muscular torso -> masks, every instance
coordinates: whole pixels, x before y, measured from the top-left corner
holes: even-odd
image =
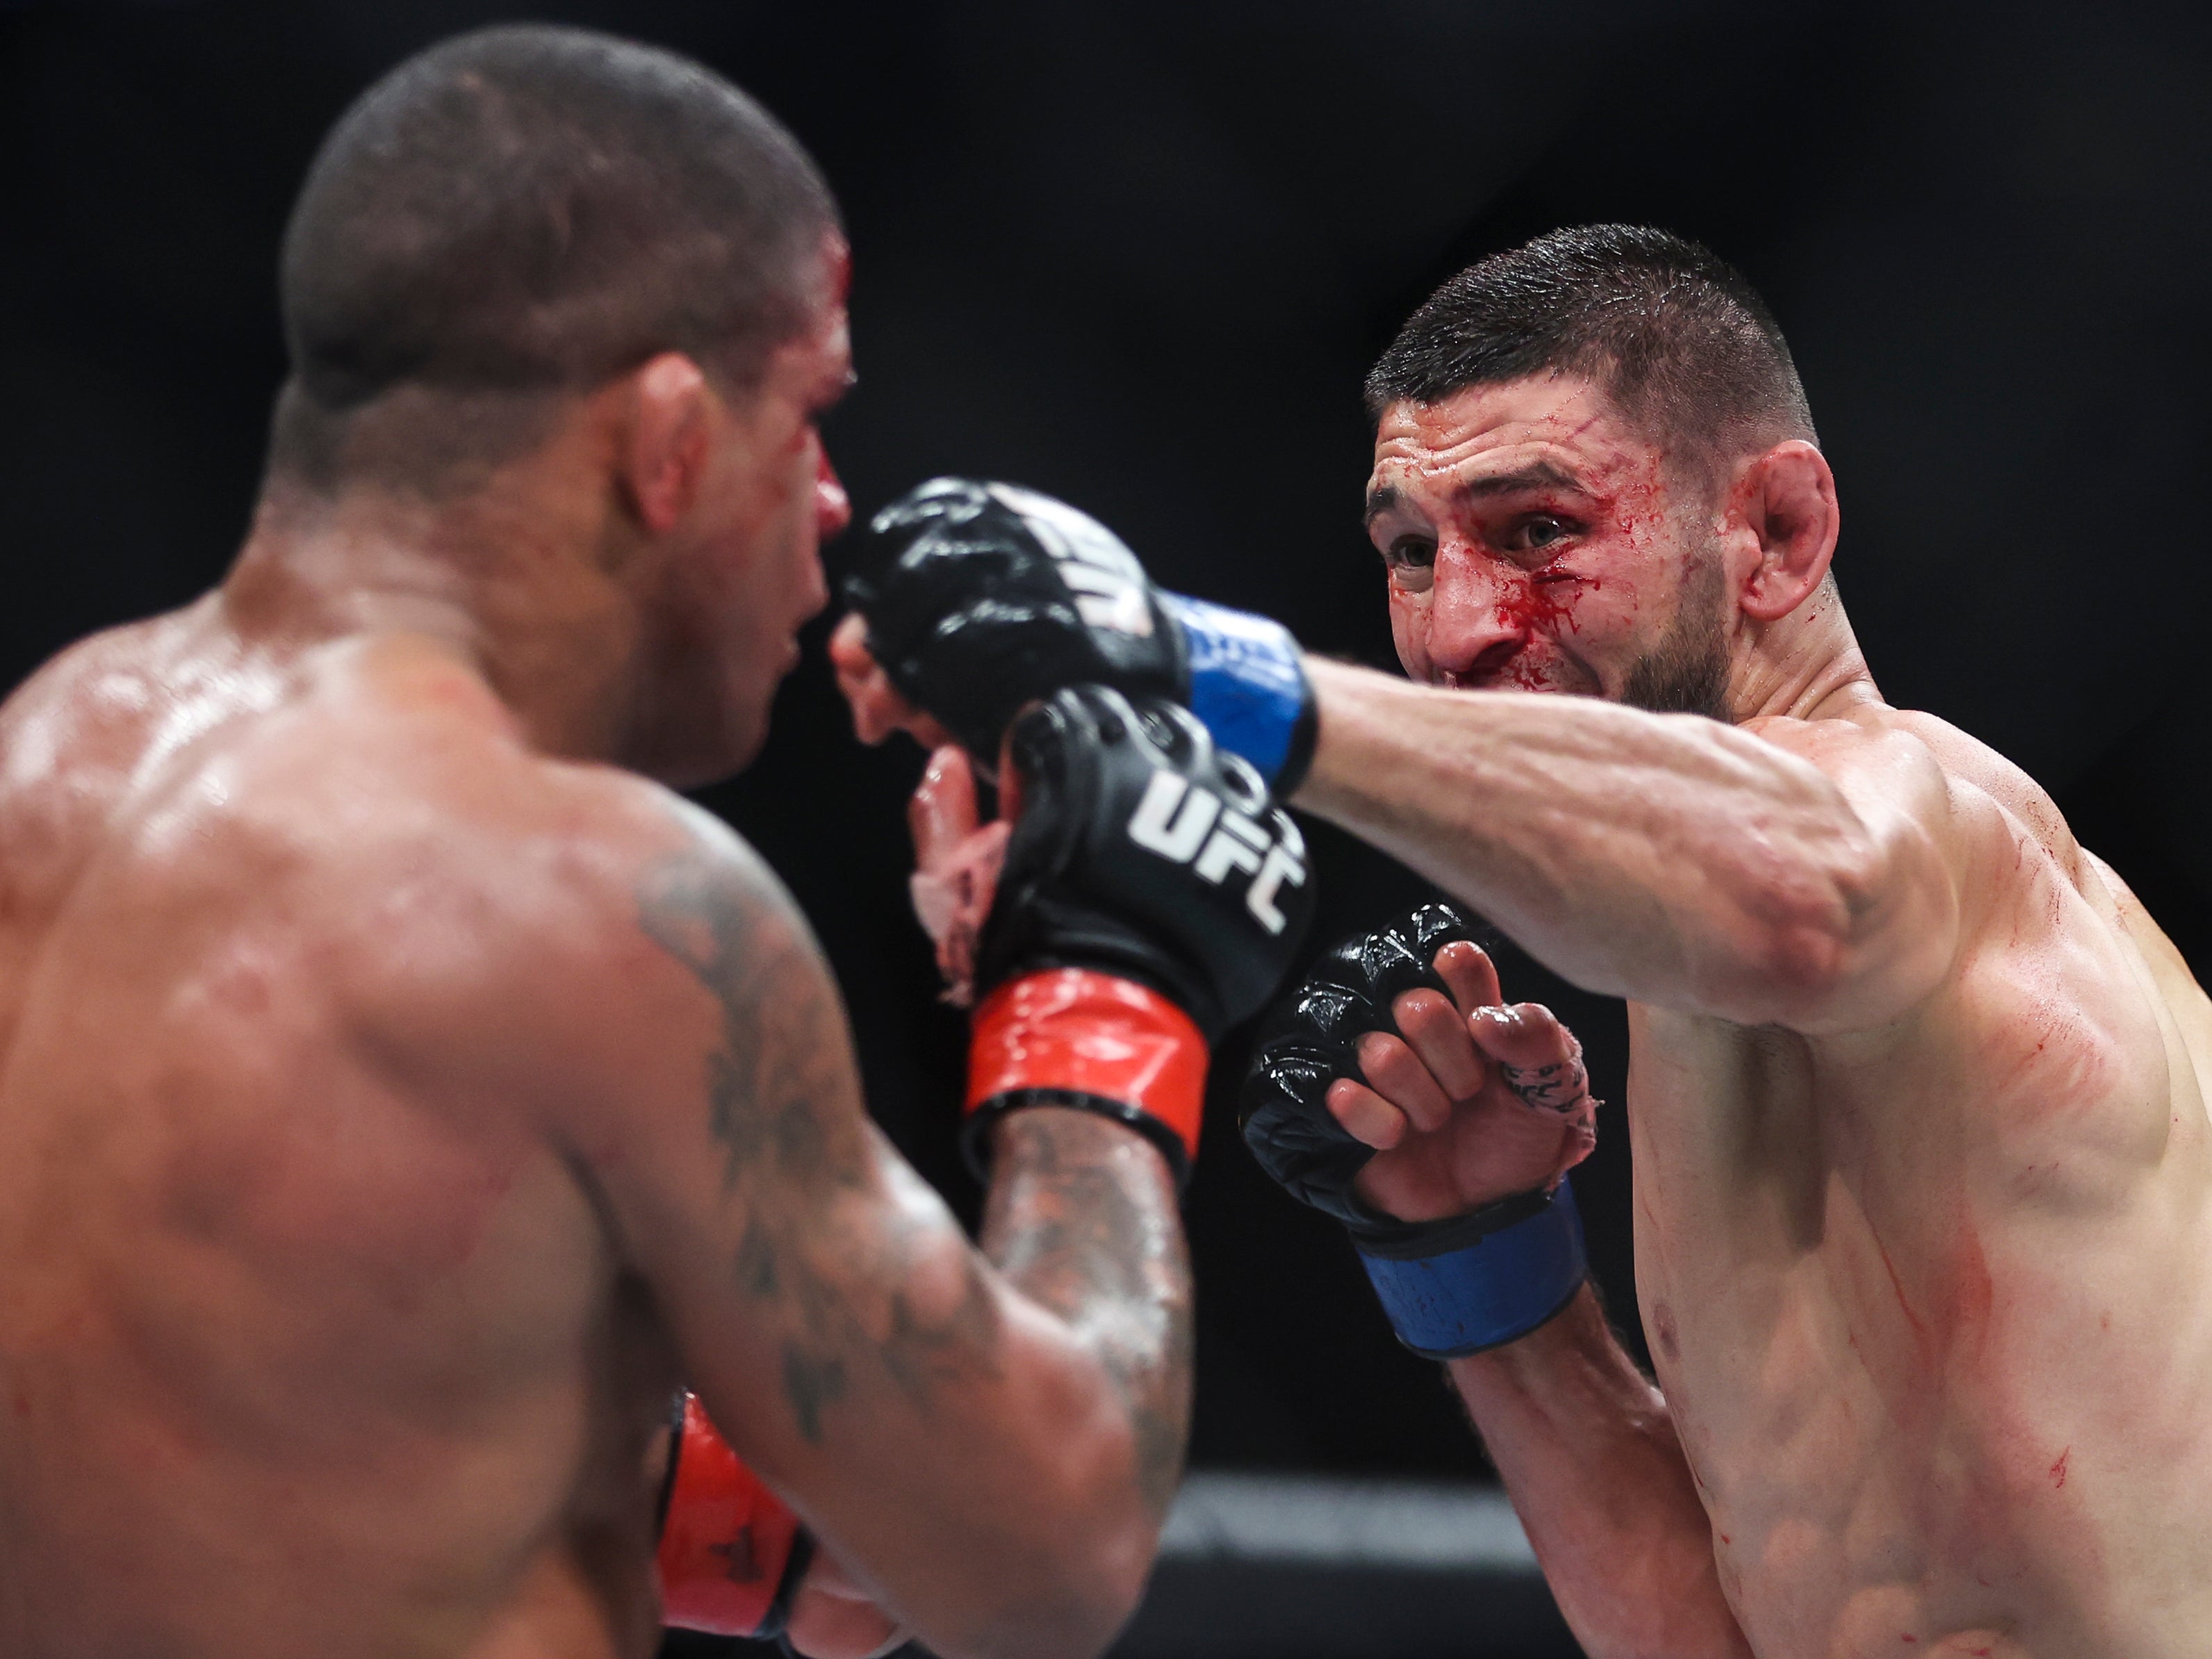
[[[674,1376],[647,1300],[618,1264],[586,1190],[532,1112],[527,1010],[507,1017],[477,994],[514,934],[506,918],[563,893],[562,860],[591,829],[590,796],[514,743],[479,684],[417,647],[257,653],[239,646],[214,602],[77,647],[0,710],[0,1650],[16,1659],[604,1659],[651,1651],[649,1442]]]
[[[1657,1370],[1711,1518],[1724,1586],[1755,1649],[1777,1659],[1897,1654],[2139,1659],[2212,1652],[2212,1147],[2204,1091],[2212,1077],[2212,1008],[2168,942],[2110,872],[2079,849],[2041,792],[2006,763],[1937,721],[1884,712],[1927,741],[1945,769],[1968,852],[1959,957],[1942,988],[1911,1014],[1877,1030],[1816,1039],[1634,1007],[1631,1090],[1639,1291]]]

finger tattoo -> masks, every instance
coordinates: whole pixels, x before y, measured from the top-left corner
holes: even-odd
[[[1500,1076],[1509,1090],[1529,1107],[1563,1115],[1571,1115],[1580,1109],[1588,1095],[1587,1073],[1578,1058],[1534,1067],[1521,1067],[1500,1061]]]

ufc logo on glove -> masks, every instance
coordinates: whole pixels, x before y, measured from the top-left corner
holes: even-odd
[[[1307,881],[1303,837],[1289,820],[1277,816],[1283,833],[1278,836],[1224,802],[1218,795],[1170,770],[1155,770],[1126,830],[1129,838],[1139,847],[1176,864],[1191,864],[1195,875],[1210,884],[1219,885],[1232,868],[1254,876],[1245,898],[1246,907],[1271,934],[1282,933],[1288,921],[1274,902],[1284,884],[1302,888]]]
[[[1142,567],[1125,544],[1100,522],[1049,496],[1014,485],[993,483],[988,491],[1023,520],[1039,544],[1060,567],[1060,574],[1085,624],[1147,639],[1155,633],[1152,611],[1147,598],[1149,583]]]

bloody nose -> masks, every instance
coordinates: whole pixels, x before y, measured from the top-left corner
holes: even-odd
[[[1443,548],[1437,555],[1429,619],[1428,652],[1433,668],[1468,680],[1498,674],[1527,644],[1531,630],[1528,620],[1512,602],[1513,580],[1489,559],[1470,550]]]

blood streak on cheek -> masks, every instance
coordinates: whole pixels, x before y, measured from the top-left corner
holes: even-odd
[[[1500,626],[1518,635],[1578,630],[1579,625],[1573,613],[1573,601],[1583,587],[1597,587],[1596,580],[1560,573],[1538,573],[1505,590],[1495,604],[1495,616]]]

